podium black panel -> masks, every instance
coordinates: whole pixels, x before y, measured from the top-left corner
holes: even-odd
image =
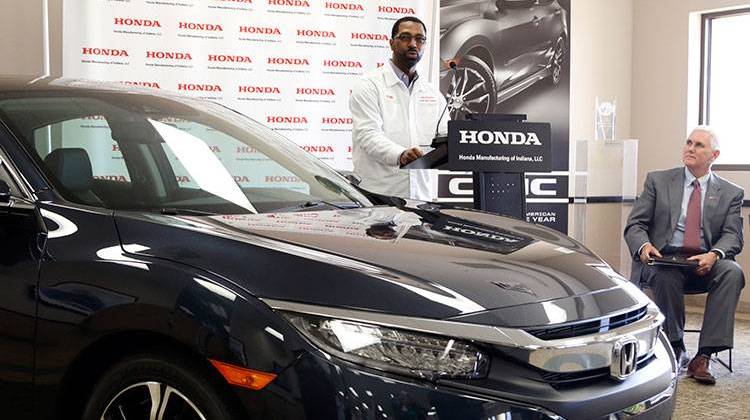
[[[495,213],[502,215],[524,220],[526,216],[524,173],[480,172],[473,173],[474,195],[474,208]]]

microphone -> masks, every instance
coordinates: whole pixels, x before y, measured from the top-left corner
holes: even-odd
[[[448,108],[453,102],[454,95],[450,92],[448,92],[449,97],[450,101],[446,101],[446,104],[441,113],[436,125],[435,132],[433,139],[431,143],[431,147],[436,148],[443,144],[447,143],[447,136],[439,136],[439,129],[440,123],[445,113]],[[454,74],[454,80],[457,80],[457,69],[456,71],[457,63],[452,59],[449,63],[449,67],[453,70]]]

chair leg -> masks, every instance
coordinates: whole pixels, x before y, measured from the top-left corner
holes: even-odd
[[[726,350],[730,351],[729,352],[729,362],[728,364],[723,360],[719,357],[719,352],[714,353],[716,360],[722,365],[726,368],[732,373],[733,373],[732,359],[732,349],[730,348]]]

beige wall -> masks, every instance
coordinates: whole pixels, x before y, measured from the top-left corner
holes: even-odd
[[[0,53],[3,57],[0,61],[0,75],[23,75],[32,78],[48,73],[61,75],[62,63],[62,0],[0,0]],[[50,26],[45,25],[45,10],[49,20]],[[49,40],[48,44],[50,48],[46,48],[45,37]],[[53,51],[50,56],[46,51]]]
[[[680,148],[689,129],[698,122],[700,31],[700,12],[750,6],[750,0],[572,0],[571,99],[571,168],[575,167],[575,141],[593,137],[593,110],[595,97],[616,97],[618,102],[617,138],[638,138],[638,192],[648,171],[681,165]],[[584,242],[615,268],[629,275],[629,261],[621,237],[623,224],[630,207],[613,204],[587,204]],[[597,165],[589,165],[589,195],[618,195],[621,190],[620,180],[597,170]],[[750,193],[750,172],[722,172],[721,175],[741,185]],[[740,311],[750,312],[750,287],[742,295]],[[746,271],[750,270],[750,251],[746,251],[737,258]],[[612,156],[588,156],[589,161],[606,160]],[[745,223],[745,237],[750,238],[750,223]],[[747,219],[750,209],[743,209],[743,217]],[[576,213],[571,205],[571,218]]]
[[[594,135],[594,109],[596,97],[617,99],[617,113],[616,130],[618,138],[629,138],[631,134],[631,73],[633,0],[572,0],[571,9],[571,104],[570,135],[571,141],[592,139]]]
[[[686,135],[692,126],[698,123],[699,64],[700,52],[700,12],[720,10],[726,8],[748,7],[750,0],[634,0],[633,15],[632,117],[632,135],[640,139],[639,152],[639,187],[648,171],[681,165],[680,149]],[[736,182],[750,192],[750,172],[720,172],[719,174]],[[746,250],[737,259],[748,274],[750,267],[750,251]],[[746,288],[741,299],[741,310],[750,311],[750,288]],[[746,222],[744,230],[745,237],[750,239],[750,230]],[[743,216],[747,222],[748,209],[743,209]]]
[[[27,75],[40,75],[44,72],[45,52],[43,45],[44,24],[43,15],[43,0],[0,0],[0,52],[3,58],[0,62],[0,74]]]
[[[750,6],[749,0],[634,0],[633,7],[632,118],[631,134],[641,140],[639,154],[639,186],[643,181],[648,171],[681,165],[680,148],[690,128],[698,123],[699,63],[700,51],[699,22],[699,12]],[[750,191],[750,176],[746,173],[724,173],[723,175],[741,184],[745,189]]]

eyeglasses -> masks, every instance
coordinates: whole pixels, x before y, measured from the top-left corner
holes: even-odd
[[[403,33],[396,36],[395,39],[397,39],[402,42],[409,44],[414,40],[415,40],[417,45],[423,45],[427,42],[427,38],[423,36],[420,35],[414,36],[408,33]]]

